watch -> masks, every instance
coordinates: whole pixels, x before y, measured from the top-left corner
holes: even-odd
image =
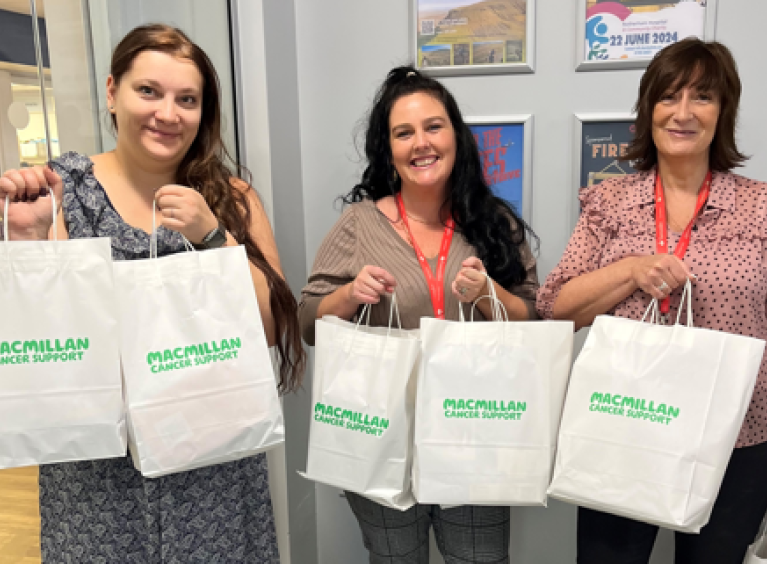
[[[204,237],[200,243],[192,243],[193,247],[198,250],[213,249],[223,247],[226,243],[227,239],[226,230],[223,224],[219,221],[219,225],[215,228]]]

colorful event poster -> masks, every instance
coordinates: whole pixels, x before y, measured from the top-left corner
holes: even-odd
[[[586,0],[585,61],[590,62],[594,61],[648,59],[664,47],[690,36],[704,37],[707,0],[667,0],[663,2],[648,0]]]
[[[510,203],[521,217],[524,211],[523,202],[523,191],[524,135],[524,123],[507,124],[480,124],[470,125],[478,146],[484,175],[494,194]]]
[[[635,172],[628,161],[619,160],[626,152],[630,143],[634,137],[635,127],[633,121],[587,121],[582,123],[581,146],[580,186],[585,187],[600,183],[605,179],[631,174]]]
[[[417,59],[419,68],[526,63],[526,13],[528,0],[416,0],[417,9]]]

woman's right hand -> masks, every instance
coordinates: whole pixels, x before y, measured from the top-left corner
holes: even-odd
[[[349,301],[353,304],[355,308],[364,304],[374,304],[379,303],[381,295],[393,293],[396,285],[396,281],[392,275],[382,268],[370,265],[366,265],[360,271],[354,281],[349,284]]]
[[[633,261],[631,268],[632,277],[636,285],[654,298],[659,299],[666,298],[675,289],[685,284],[687,280],[695,282],[696,278],[685,263],[673,254],[657,254],[653,255],[632,257]]]
[[[8,219],[9,240],[46,240],[53,223],[52,203],[48,195],[51,189],[56,197],[57,215],[61,205],[63,189],[63,181],[49,166],[6,171],[0,179],[0,214],[3,214],[6,196],[10,199]]]

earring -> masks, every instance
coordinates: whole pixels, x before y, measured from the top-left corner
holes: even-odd
[[[398,174],[396,169],[394,169],[392,175],[392,179],[395,183],[398,179]]]

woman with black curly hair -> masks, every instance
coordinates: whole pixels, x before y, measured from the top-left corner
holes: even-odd
[[[343,199],[349,205],[318,251],[308,285],[303,290],[299,316],[305,342],[314,345],[314,321],[328,314],[351,320],[364,304],[383,304],[372,308],[370,325],[388,326],[390,295],[396,290],[403,328],[418,328],[421,316],[458,320],[460,302],[469,303],[488,293],[491,283],[512,320],[536,319],[535,297],[538,286],[535,261],[527,241],[527,226],[507,203],[493,195],[485,180],[475,139],[462,117],[454,98],[441,84],[410,67],[393,68],[379,90],[367,122],[365,152],[368,164],[358,185]],[[466,506],[443,509],[436,505],[417,505],[402,513],[348,491],[346,495],[360,525],[371,563],[428,563],[428,529],[434,525],[438,546],[448,564],[474,562],[509,563],[509,507]],[[491,317],[491,305],[485,299],[477,305],[484,319]]]

